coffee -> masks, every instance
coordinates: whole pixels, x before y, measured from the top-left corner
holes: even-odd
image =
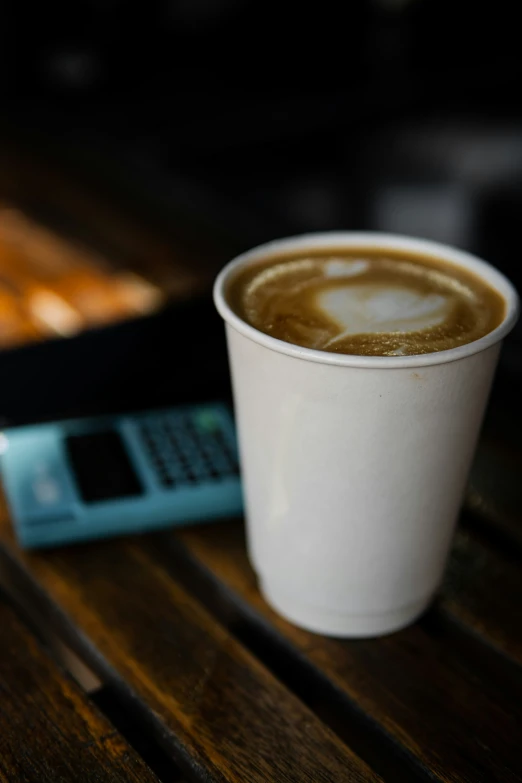
[[[414,355],[442,351],[475,341],[495,329],[504,319],[505,303],[500,294],[468,270],[431,257],[381,249],[335,249],[330,248],[274,256],[242,268],[231,279],[225,296],[235,313],[253,327],[275,338],[308,348],[337,353],[382,356]]]

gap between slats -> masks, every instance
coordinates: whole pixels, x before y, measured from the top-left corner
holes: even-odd
[[[278,672],[298,694],[301,698],[306,699],[306,689],[302,689],[303,677],[318,676],[323,688],[327,684],[331,689],[327,697],[331,700],[336,690],[328,675],[323,676],[306,653],[306,641],[302,641],[303,649],[299,651],[293,641],[295,634],[288,637],[266,619],[256,588],[251,584],[240,589],[241,595],[237,594],[234,587],[226,586],[223,571],[218,577],[213,574],[211,565],[207,566],[206,560],[212,561],[212,554],[200,561],[197,543],[192,552],[191,537],[196,543],[199,536],[208,539],[202,548],[208,552],[217,541],[211,530],[189,529],[170,538],[170,552],[167,539],[155,544],[156,557],[180,579],[185,581],[192,591],[240,637],[244,644],[250,644],[258,655],[275,667],[282,666],[281,651],[286,650],[289,663],[288,674]],[[502,647],[499,635],[488,645],[477,643],[476,638],[479,628],[479,621],[473,614],[473,602],[469,600],[460,607],[460,614],[449,611],[432,610],[422,622],[425,637],[430,638],[430,634],[444,643],[449,667],[462,667],[463,676],[468,678],[468,688],[471,676],[466,670],[466,661],[471,654],[472,669],[493,680],[492,688],[505,688],[508,695],[515,684],[520,692],[522,672]],[[358,719],[366,719],[366,727],[375,724],[374,717],[368,714],[344,691],[341,701],[343,707],[336,712],[341,721],[346,709],[359,711]],[[228,540],[226,530],[221,528],[216,535],[225,535],[225,548],[230,564],[235,555],[228,552],[231,547],[241,559],[243,569],[244,550],[234,550],[235,544]],[[297,651],[301,653],[301,670],[292,665],[292,657]],[[474,627],[465,627],[470,616],[474,619]],[[364,742],[356,751],[364,758]],[[375,641],[368,651],[377,649]],[[175,540],[180,538],[184,543],[180,546]],[[494,617],[494,606],[489,613]],[[384,730],[379,720],[379,731]],[[429,654],[432,660],[436,652]],[[219,554],[214,562],[219,562]]]
[[[44,649],[49,657],[53,659],[59,668],[68,672],[84,695],[87,700],[92,702],[122,736],[128,744],[143,760],[156,776],[160,783],[184,783],[181,777],[181,773],[172,760],[147,729],[131,714],[126,709],[113,689],[105,685],[77,654],[53,632],[47,623],[43,622],[20,595],[12,592],[11,586],[6,579],[0,579],[1,585],[16,611],[19,620]]]
[[[26,591],[31,604],[71,646],[82,658],[87,661],[102,678],[106,682],[114,686],[126,708],[137,713],[146,726],[147,725],[167,751],[174,753],[188,778],[202,779],[206,781],[212,779],[212,773],[202,768],[200,756],[192,757],[190,747],[185,747],[184,742],[174,733],[170,721],[164,722],[164,716],[158,713],[158,705],[154,706],[147,703],[146,707],[141,696],[134,692],[133,684],[126,681],[120,671],[113,668],[112,662],[105,658],[90,639],[85,636],[83,631],[74,624],[67,616],[63,608],[55,603],[35,580],[35,576],[29,572],[19,560],[17,554],[8,546],[3,552],[6,567],[11,570],[11,577],[17,591]],[[341,744],[317,721],[317,732],[324,734],[324,752],[329,760],[326,766],[333,768],[337,766],[340,773],[338,761]],[[342,753],[346,771],[346,779],[352,775],[357,780],[367,767],[361,763],[350,749],[345,747]],[[127,551],[137,554],[142,550],[141,542],[128,547],[123,543],[121,551],[118,545],[108,545],[110,552],[121,559]],[[298,701],[294,702],[295,709],[292,705],[293,696],[288,695],[287,700],[292,708],[299,718],[298,724],[306,717],[307,711],[302,707],[298,707]],[[152,570],[151,578],[157,583],[157,578],[152,576],[153,572],[158,570],[151,560],[139,553],[139,561],[150,562]],[[169,594],[167,573],[163,572],[162,582]],[[403,775],[399,778],[388,778],[388,780],[420,780]],[[279,684],[275,690],[283,696],[285,689]],[[44,562],[45,558],[37,558],[45,572]],[[299,766],[294,766],[294,775],[299,772]],[[90,567],[95,568],[96,559],[93,559]],[[258,668],[259,664],[253,666],[254,675]],[[372,780],[376,779],[372,771],[369,776]],[[324,777],[323,767],[320,775],[321,781]],[[294,746],[293,754],[298,753],[298,748]],[[70,564],[71,568],[75,568],[73,559]],[[353,767],[349,766],[356,763],[361,766]],[[181,588],[175,588],[179,594]],[[246,660],[243,653],[240,658]],[[134,562],[132,557],[129,566]],[[158,583],[154,589],[160,588]],[[224,629],[218,633],[226,633]],[[219,779],[227,779],[218,775]],[[3,555],[0,547],[0,556]],[[368,776],[369,771],[363,774]],[[169,600],[166,594],[165,600]],[[341,777],[345,779],[344,773]]]

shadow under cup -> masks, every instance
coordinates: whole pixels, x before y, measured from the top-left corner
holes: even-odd
[[[297,625],[314,632],[343,637],[378,636],[406,626],[426,609],[440,583],[503,338],[518,318],[518,297],[511,283],[493,267],[464,252],[434,242],[384,234],[347,232],[316,234],[275,241],[249,251],[229,263],[218,276],[214,289],[215,305],[226,323],[245,500],[249,555],[265,598],[278,612]],[[342,248],[403,250],[468,269],[497,291],[506,302],[504,319],[498,327],[477,341],[448,350],[420,355],[379,357],[331,353],[304,348],[270,337],[241,320],[226,303],[227,282],[239,268],[280,253],[328,247],[337,251]]]

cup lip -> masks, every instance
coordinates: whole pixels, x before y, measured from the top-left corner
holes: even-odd
[[[403,235],[380,232],[331,231],[305,234],[274,240],[260,245],[241,254],[226,264],[216,278],[213,290],[214,302],[218,311],[227,324],[251,340],[273,351],[306,361],[339,366],[373,369],[389,369],[410,368],[442,364],[460,360],[485,350],[502,340],[515,324],[519,314],[519,297],[512,283],[496,268],[479,258],[467,252],[436,241]],[[468,269],[494,288],[506,301],[505,317],[499,326],[481,338],[461,346],[437,352],[403,356],[368,356],[334,353],[294,345],[263,333],[236,315],[227,302],[225,296],[226,285],[231,275],[243,266],[281,252],[318,247],[335,250],[341,248],[362,248],[404,250],[433,256],[441,261]]]

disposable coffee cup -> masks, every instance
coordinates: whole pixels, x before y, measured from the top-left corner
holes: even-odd
[[[502,341],[517,320],[518,298],[513,286],[497,269],[469,254],[435,242],[386,234],[345,232],[316,234],[275,241],[242,254],[223,269],[214,284],[215,306],[225,321],[237,422],[246,512],[248,553],[266,601],[289,621],[312,632],[341,637],[366,637],[383,635],[410,624],[426,609],[440,584]],[[238,269],[277,254],[319,248],[366,248],[411,252],[471,271],[505,299],[505,317],[496,329],[476,341],[448,350],[420,355],[378,357],[330,353],[286,343],[258,331],[235,314],[227,302],[227,284]]]

